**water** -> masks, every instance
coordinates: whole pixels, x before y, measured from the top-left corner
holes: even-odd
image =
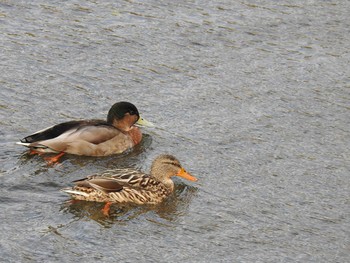
[[[0,175],[1,211],[0,262],[117,262],[346,262],[350,260],[349,135],[350,84],[349,73],[350,7],[348,1],[102,1],[0,1],[1,130]],[[156,124],[156,128],[144,129],[145,137],[141,145],[129,154],[102,158],[65,156],[60,165],[51,168],[38,156],[31,156],[14,142],[36,130],[67,120],[85,118],[104,118],[112,104],[125,99],[135,104],[143,116]],[[109,219],[100,213],[102,204],[80,202],[72,205],[59,189],[70,185],[72,181],[93,173],[117,167],[134,167],[148,172],[152,160],[161,153],[171,153],[178,157],[186,169],[199,178],[198,184],[176,180],[176,194],[159,207],[113,207]]]

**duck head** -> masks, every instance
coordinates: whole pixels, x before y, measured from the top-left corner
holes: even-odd
[[[125,132],[131,130],[134,125],[137,124],[141,126],[152,126],[154,125],[141,117],[140,116],[139,112],[135,105],[131,103],[127,102],[116,102],[110,109],[107,116],[107,123],[108,123],[112,125],[118,129]]]
[[[188,173],[181,165],[178,159],[171,155],[164,154],[159,156],[153,161],[151,169],[151,175],[156,178],[172,191],[173,191],[174,187],[174,183],[171,179],[172,176],[178,176],[190,181],[197,181],[197,178]]]

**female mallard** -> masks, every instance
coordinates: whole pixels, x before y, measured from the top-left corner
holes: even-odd
[[[80,200],[102,202],[107,202],[103,212],[107,214],[111,203],[151,204],[157,204],[161,202],[174,191],[174,184],[170,176],[179,176],[191,181],[197,181],[197,179],[188,173],[181,166],[179,161],[173,156],[164,154],[157,157],[152,163],[150,175],[141,172],[130,168],[112,170],[99,174],[90,176],[80,180],[74,181],[75,187],[61,189],[62,191],[70,194],[73,199]]]
[[[65,153],[89,156],[104,156],[121,153],[141,142],[142,134],[140,130],[135,124],[143,126],[151,126],[152,124],[141,118],[137,108],[132,104],[128,102],[119,102],[114,104],[108,112],[107,121],[101,120],[83,120],[66,122],[45,129],[37,132],[22,139],[18,144],[28,147],[32,150],[32,153],[59,153],[58,155],[47,159],[52,163],[57,161]]]

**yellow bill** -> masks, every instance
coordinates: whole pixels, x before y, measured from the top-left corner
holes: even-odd
[[[190,181],[193,181],[194,182],[198,180],[197,178],[193,176],[186,172],[184,168],[181,168],[177,174],[176,175]]]
[[[148,127],[154,127],[154,124],[148,121],[140,116],[137,122],[135,123],[138,125]]]

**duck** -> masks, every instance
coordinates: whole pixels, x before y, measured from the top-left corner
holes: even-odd
[[[122,153],[130,149],[141,142],[142,138],[142,131],[136,126],[145,126],[152,127],[153,124],[141,117],[138,110],[135,105],[129,102],[122,101],[114,104],[110,109],[107,116],[107,120],[91,119],[93,120],[77,120],[61,123],[36,132],[20,140],[17,144],[30,148],[30,153],[35,154],[54,153],[58,155],[44,158],[50,163],[54,163],[58,162],[59,158],[65,154],[70,154],[86,156],[105,156]]]
[[[85,178],[73,181],[74,186],[61,189],[61,191],[70,195],[73,200],[80,200],[106,203],[102,210],[104,215],[108,215],[111,204],[115,203],[122,204],[147,205],[155,205],[160,203],[168,197],[174,190],[174,183],[171,177],[178,176],[191,181],[196,182],[198,179],[186,171],[181,165],[178,159],[172,155],[167,154],[163,154],[155,158],[151,166],[150,173],[147,174],[135,169],[131,168],[108,170],[99,174],[91,175]]]

